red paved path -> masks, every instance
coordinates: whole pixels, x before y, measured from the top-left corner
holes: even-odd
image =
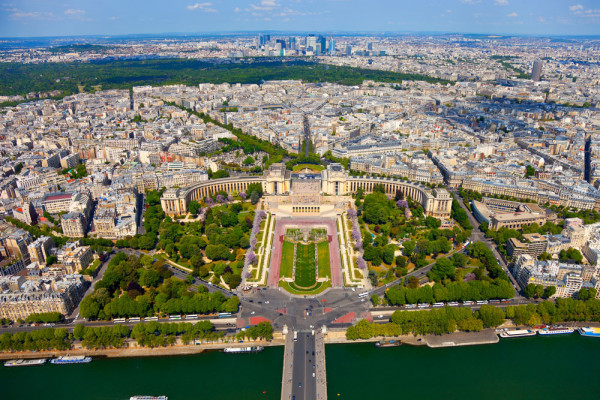
[[[249,317],[250,325],[257,325],[261,322],[267,321],[265,322],[273,323],[269,319],[259,316],[255,317]]]
[[[331,237],[329,244],[331,279],[332,286],[338,288],[343,286],[339,247],[339,243],[337,237],[337,229],[335,220],[324,218],[295,218],[276,219],[274,242],[274,248],[271,255],[269,276],[268,279],[268,287],[273,288],[277,288],[279,283],[282,252],[282,242],[279,238],[285,234],[286,226],[292,225],[301,226],[314,226],[323,225],[327,226],[328,233]]]
[[[344,315],[333,321],[332,323],[337,324],[341,324],[352,323],[356,318],[356,314],[355,312],[351,312],[349,313]]]

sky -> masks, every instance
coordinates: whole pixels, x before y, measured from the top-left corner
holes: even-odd
[[[0,37],[68,36],[179,33],[204,33],[263,30],[332,33],[343,32],[432,32],[487,33],[537,35],[600,35],[600,0],[57,0],[0,0]]]

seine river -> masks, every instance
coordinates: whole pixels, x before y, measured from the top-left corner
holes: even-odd
[[[598,385],[600,349],[600,338],[584,338],[575,333],[567,336],[517,338],[502,340],[499,344],[479,346],[439,349],[406,346],[378,349],[371,344],[327,345],[328,399],[429,399],[492,400],[571,399],[598,398]],[[91,364],[13,368],[0,367],[0,394],[1,399],[126,400],[133,395],[167,395],[170,400],[196,399],[201,400],[280,400],[283,347],[273,347],[259,354],[229,355],[217,352],[189,356],[145,358],[95,359]]]

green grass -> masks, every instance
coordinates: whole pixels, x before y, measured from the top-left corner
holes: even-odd
[[[284,281],[280,282],[280,287],[282,287],[291,294],[308,295],[317,294],[332,286],[330,281],[322,282],[317,282],[315,286],[309,289],[305,288],[298,287],[294,282],[289,282]]]
[[[293,265],[294,247],[294,243],[290,242],[284,240],[282,246],[282,251],[280,273],[280,277],[286,277],[291,278],[293,273]]]
[[[330,277],[330,265],[329,244],[327,241],[318,243],[318,271],[319,277]]]
[[[296,257],[296,261],[295,282],[297,286],[304,288],[310,288],[316,283],[315,264],[315,244],[313,243],[307,245],[301,244],[297,244]]]
[[[325,167],[320,165],[306,164],[298,164],[294,166],[293,167],[293,171],[299,171],[305,168],[312,169],[310,170],[317,171],[322,171]]]

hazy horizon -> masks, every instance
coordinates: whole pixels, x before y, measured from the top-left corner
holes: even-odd
[[[92,0],[68,0],[59,3],[51,0],[38,0],[34,2],[16,1],[0,4],[0,37],[10,38],[97,36],[160,35],[174,34],[193,35],[256,33],[266,31],[282,32],[365,33],[391,33],[472,34],[514,36],[596,36],[600,34],[600,5],[594,0],[532,0],[524,2],[512,0],[424,0],[419,2],[380,0],[367,2],[351,0],[213,0],[174,0],[170,2],[153,2],[104,0],[101,4]]]

